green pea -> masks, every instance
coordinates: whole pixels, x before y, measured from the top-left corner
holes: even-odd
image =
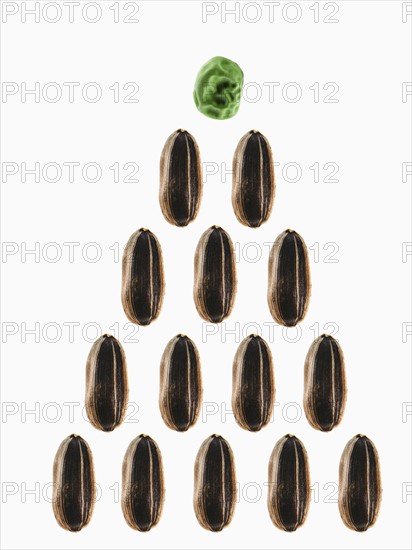
[[[241,98],[243,82],[243,72],[239,66],[231,60],[224,57],[217,56],[211,59],[201,67],[196,79],[193,95],[196,106],[199,111],[205,115],[211,118],[223,120],[233,117],[238,111]]]

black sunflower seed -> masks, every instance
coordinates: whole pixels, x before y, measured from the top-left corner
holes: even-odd
[[[342,418],[345,406],[347,389],[346,388],[345,366],[343,353],[337,341],[331,336],[324,334],[315,340],[310,347],[305,360],[304,377],[304,410],[309,423],[315,428],[322,431],[329,431],[339,424]]]
[[[237,350],[233,364],[232,387],[232,407],[236,421],[243,428],[252,431],[258,431],[269,422],[273,410],[275,395],[275,390],[272,357],[271,352],[266,342],[259,335],[250,335],[241,342]]]
[[[309,260],[306,246],[301,236],[293,230],[286,230],[278,236],[273,245],[270,253],[268,275],[268,305],[273,318],[278,323],[285,326],[294,326],[305,318],[309,302],[311,285],[310,281]]]
[[[199,414],[202,397],[202,385],[199,354],[194,342],[186,336],[179,334],[169,341],[162,356],[160,371],[160,396],[159,401],[161,413],[165,423],[171,428],[178,431],[185,431],[195,423]]]
[[[74,434],[67,437],[60,445],[55,457],[53,469],[53,510],[57,521],[62,528],[75,532],[79,531],[89,523],[91,519],[95,500],[95,489],[93,460],[91,451],[86,441],[79,436]]]
[[[160,184],[159,201],[164,217],[168,222],[177,226],[186,226],[196,218],[200,204],[202,192],[202,179],[200,154],[196,141],[189,132],[179,129],[168,137],[163,149],[160,164]]]
[[[148,325],[158,317],[162,306],[164,291],[164,279],[162,253],[160,243],[152,232],[146,229],[140,229],[131,236],[125,248],[122,263],[122,302],[125,313],[130,321],[142,325]]]
[[[160,450],[155,442],[151,437],[142,434],[131,442],[124,457],[122,473],[122,510],[127,523],[131,528],[141,531],[148,531],[159,522],[163,506],[164,496],[164,485],[162,459]]]
[[[235,507],[237,491],[234,459],[232,451],[228,443],[222,436],[212,435],[203,442],[196,457],[194,487],[194,508],[197,519],[201,526],[211,531],[220,531],[228,525],[232,519]]]
[[[303,524],[306,518],[310,501],[310,483],[308,459],[305,448],[300,440],[292,435],[286,435],[277,442],[270,457],[269,468],[268,509],[273,523],[280,529],[287,531],[294,531]]]
[[[338,500],[340,515],[346,526],[353,530],[364,532],[376,522],[379,512],[382,491],[381,486],[379,459],[378,453],[374,444],[368,437],[359,434],[352,438],[346,445],[341,458],[339,472],[339,496]]]
[[[123,349],[119,341],[111,335],[105,334],[95,341],[88,356],[86,368],[86,412],[91,423],[98,429],[105,431],[111,431],[122,423],[125,415],[128,403],[128,384],[126,360]]]
[[[270,145],[267,139],[259,132],[252,130],[242,137],[236,149],[233,160],[232,204],[236,217],[241,223],[250,227],[258,227],[269,219],[273,204],[275,189],[275,181],[273,159]]]
[[[237,286],[234,251],[232,242],[226,231],[217,226],[213,226],[204,232],[197,246],[195,256],[194,291],[194,300],[199,315],[204,319],[213,323],[218,323],[230,315],[234,302]]]

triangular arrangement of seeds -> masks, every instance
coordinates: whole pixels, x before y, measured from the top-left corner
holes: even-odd
[[[283,327],[294,327],[303,320],[308,309],[311,291],[311,281],[308,253],[304,240],[296,231],[287,228],[275,240],[269,255],[267,297],[268,308],[274,320]],[[202,233],[194,255],[194,304],[201,318],[211,323],[220,323],[232,313],[237,291],[237,273],[232,240],[224,228],[214,225]],[[161,245],[151,230],[140,228],[129,238],[123,254],[121,299],[126,317],[135,324],[148,327],[161,314],[165,285]],[[275,400],[275,379],[271,349],[260,336],[251,334],[240,343],[233,361],[232,405],[236,422],[243,429],[256,433],[269,423]],[[177,432],[184,432],[195,425],[200,411],[202,396],[201,359],[195,343],[186,335],[178,334],[165,346],[160,365],[160,413],[166,425]],[[194,466],[194,509],[199,525],[211,531],[220,531],[229,525],[235,511],[237,487],[234,454],[228,442],[221,435],[212,434],[200,447]],[[331,335],[322,334],[309,348],[304,365],[304,409],[309,425],[323,432],[329,432],[340,423],[344,412],[347,392],[344,355],[339,343]],[[178,227],[185,227],[196,218],[202,197],[202,179],[199,147],[191,134],[179,128],[169,136],[161,153],[159,202],[165,220]],[[284,531],[294,531],[304,523],[308,513],[310,498],[309,458],[303,443],[295,435],[287,434],[276,443],[270,456],[268,470],[268,512],[275,526]],[[233,210],[239,222],[248,227],[256,228],[269,220],[275,195],[275,181],[271,148],[267,138],[253,129],[242,137],[234,153],[232,199]],[[122,425],[128,401],[128,385],[126,356],[120,343],[113,336],[105,334],[94,343],[87,360],[86,377],[86,412],[91,423],[96,429],[109,432]],[[123,464],[122,509],[127,524],[135,530],[148,531],[160,521],[165,492],[161,450],[149,435],[141,434],[132,441],[126,451]],[[364,531],[374,524],[378,515],[381,497],[379,458],[373,442],[359,433],[348,442],[343,452],[339,468],[339,509],[344,525],[356,531]],[[93,458],[88,443],[74,433],[62,441],[56,454],[53,473],[54,487],[53,509],[58,525],[70,531],[79,531],[90,522],[95,498]],[[198,105],[211,116],[219,118],[209,105]],[[240,79],[243,75],[237,66],[228,66]],[[212,62],[221,66],[226,58],[213,58]],[[233,114],[239,106],[234,101]]]

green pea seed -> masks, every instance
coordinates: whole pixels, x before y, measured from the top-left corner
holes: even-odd
[[[199,111],[205,115],[211,118],[223,120],[233,117],[238,112],[240,103],[243,83],[243,72],[239,66],[234,62],[227,58],[218,56],[211,59],[203,65],[198,74],[196,80],[193,95],[196,106]]]

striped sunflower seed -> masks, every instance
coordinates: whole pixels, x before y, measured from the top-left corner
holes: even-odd
[[[379,459],[378,453],[374,444],[368,437],[359,434],[352,438],[346,445],[341,458],[339,472],[339,494],[338,501],[340,514],[345,525],[350,529],[361,532],[365,531],[376,522],[379,512],[382,491],[381,486]]]
[[[208,530],[217,532],[229,525],[234,513],[237,495],[235,467],[233,454],[229,444],[222,436],[212,435],[203,442],[196,457],[194,481],[194,508],[197,519],[201,526]]]
[[[269,470],[268,507],[270,516],[276,527],[285,531],[294,531],[303,524],[307,516],[310,500],[310,481],[308,460],[306,451],[301,441],[293,435],[287,434],[276,443],[269,461]]]
[[[95,500],[95,489],[93,459],[91,451],[87,443],[82,437],[73,434],[64,439],[59,447],[55,457],[53,469],[53,511],[59,525],[64,529],[75,532],[79,531],[89,523],[91,519]]]
[[[340,423],[344,412],[347,391],[346,387],[345,366],[343,352],[337,341],[331,336],[323,334],[312,343],[306,356],[304,372],[304,408],[307,419],[313,428],[326,432],[330,431]]]
[[[185,335],[179,334],[169,341],[162,356],[160,370],[160,396],[159,401],[162,417],[167,426],[177,431],[186,431],[196,422],[199,414],[202,397],[202,385],[200,361],[198,351],[193,341]]]
[[[122,510],[127,523],[132,528],[144,532],[148,531],[160,521],[164,499],[164,489],[163,470],[161,453],[155,441],[149,436],[142,434],[134,439],[130,444],[124,458],[122,472]]]
[[[245,134],[241,139],[236,149],[233,160],[232,204],[237,219],[243,224],[250,227],[258,227],[269,219],[273,204],[275,192],[275,182],[274,167],[271,149],[269,142],[260,132],[253,130]]]
[[[258,431],[269,422],[273,410],[275,395],[275,390],[272,357],[270,349],[264,339],[257,335],[252,334],[245,338],[238,347],[233,364],[232,387],[232,407],[236,421],[243,428],[250,431]]]
[[[163,263],[161,247],[155,235],[149,230],[141,228],[130,237],[123,254],[122,265],[122,290],[121,294],[123,307],[126,315],[131,322],[141,325],[148,325],[157,318],[160,312],[163,300],[165,283],[164,282]]]
[[[207,321],[217,324],[230,315],[234,302],[237,286],[235,260],[232,241],[224,229],[217,226],[213,226],[203,233],[197,246],[195,256],[194,283],[194,299],[197,310],[200,316]]]
[[[85,402],[88,418],[94,427],[103,431],[110,432],[122,423],[126,412],[128,401],[128,384],[126,360],[122,346],[114,336],[106,334],[95,341],[88,356],[86,368],[86,397]]]
[[[171,224],[182,227],[186,226],[196,218],[200,204],[202,192],[202,180],[200,154],[196,141],[189,132],[179,129],[169,136],[162,151],[160,163],[160,185],[159,200],[162,212],[166,220]]]
[[[311,286],[308,254],[306,246],[301,236],[294,231],[288,229],[277,237],[270,251],[268,275],[268,304],[272,316],[277,323],[288,327],[293,326],[302,321],[306,314],[309,302]]]

